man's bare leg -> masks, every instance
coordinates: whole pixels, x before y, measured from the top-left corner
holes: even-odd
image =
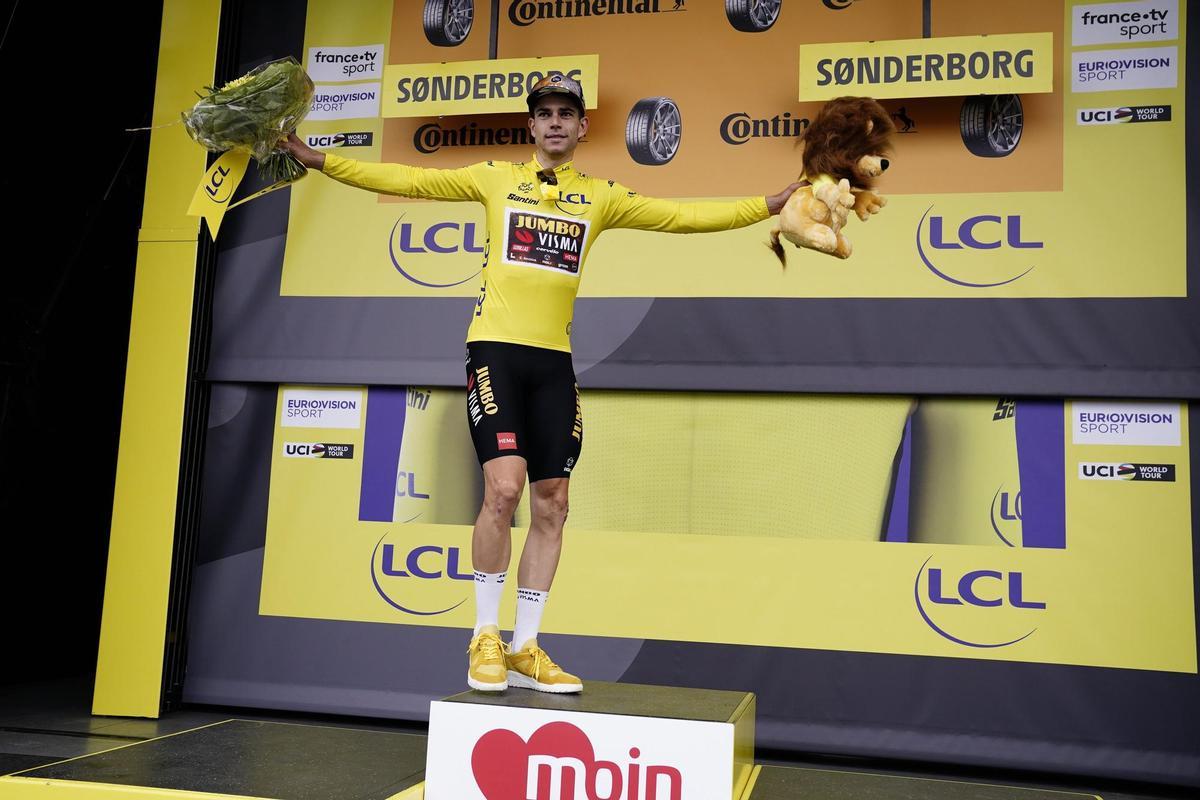
[[[531,526],[519,563],[518,586],[539,591],[548,591],[552,584],[561,554],[563,529],[568,512],[568,492],[569,478],[552,478],[533,482],[530,487]]]
[[[518,574],[517,612],[511,653],[507,659],[509,685],[557,693],[572,693],[582,691],[582,683],[578,677],[566,672],[553,662],[536,643],[542,615],[560,558],[563,530],[568,508],[568,478],[556,478],[537,481],[531,484],[531,527],[521,556]]]
[[[472,563],[475,571],[485,573],[499,573],[507,571],[511,557],[511,523],[524,488],[526,468],[526,460],[519,456],[502,456],[483,463],[484,481],[484,499],[473,530],[472,543]]]
[[[473,531],[472,556],[476,602],[476,625],[469,649],[468,685],[477,690],[492,692],[505,690],[508,685],[504,648],[498,626],[498,612],[511,553],[511,522],[523,489],[526,467],[526,460],[518,456],[505,456],[487,461],[483,466],[485,479],[484,500]]]

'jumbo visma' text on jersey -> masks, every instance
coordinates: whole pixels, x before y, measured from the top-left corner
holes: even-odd
[[[593,178],[576,171],[570,161],[553,170],[557,185],[539,179],[541,169],[535,158],[523,163],[488,161],[457,169],[428,169],[402,165],[361,162],[327,153],[323,172],[342,183],[388,194],[442,201],[478,201],[485,205],[487,231],[481,289],[466,341],[499,341],[569,352],[573,306],[587,252],[601,231],[611,227],[682,233],[707,232],[741,228],[769,216],[763,196],[732,201],[687,203],[643,197],[616,182]]]

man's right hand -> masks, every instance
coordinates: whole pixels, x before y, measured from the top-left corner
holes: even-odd
[[[306,145],[295,133],[291,133],[287,138],[280,141],[277,145],[278,149],[290,153],[307,168],[322,171],[325,161],[325,154]]]

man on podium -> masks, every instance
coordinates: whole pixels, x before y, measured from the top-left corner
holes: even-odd
[[[513,686],[560,694],[582,691],[581,679],[559,668],[538,644],[537,635],[561,552],[570,474],[579,459],[583,436],[582,411],[571,358],[570,338],[573,307],[588,250],[603,229],[622,228],[687,233],[728,230],[753,224],[779,212],[799,184],[793,183],[777,194],[723,202],[686,203],[640,196],[617,182],[591,177],[576,170],[572,159],[589,126],[582,86],[569,76],[554,72],[537,82],[528,94],[529,126],[536,150],[525,163],[488,161],[457,169],[425,169],[396,164],[364,163],[311,149],[293,134],[281,144],[301,162],[345,184],[387,194],[442,201],[477,201],[486,206],[487,234],[480,292],[466,338],[466,409],[474,446],[484,474],[484,497],[471,539],[476,598],[476,625],[469,646],[468,684],[476,690],[495,692]],[[531,524],[519,564],[516,622],[510,646],[502,641],[499,628],[499,605],[511,558],[511,522],[529,476]]]

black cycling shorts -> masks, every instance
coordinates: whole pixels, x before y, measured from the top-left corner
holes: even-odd
[[[583,432],[581,407],[570,353],[502,342],[477,341],[467,343],[466,371],[467,377],[467,414],[474,446],[480,463],[502,456],[515,455],[526,459],[529,482],[552,478],[569,478],[581,452]]]

